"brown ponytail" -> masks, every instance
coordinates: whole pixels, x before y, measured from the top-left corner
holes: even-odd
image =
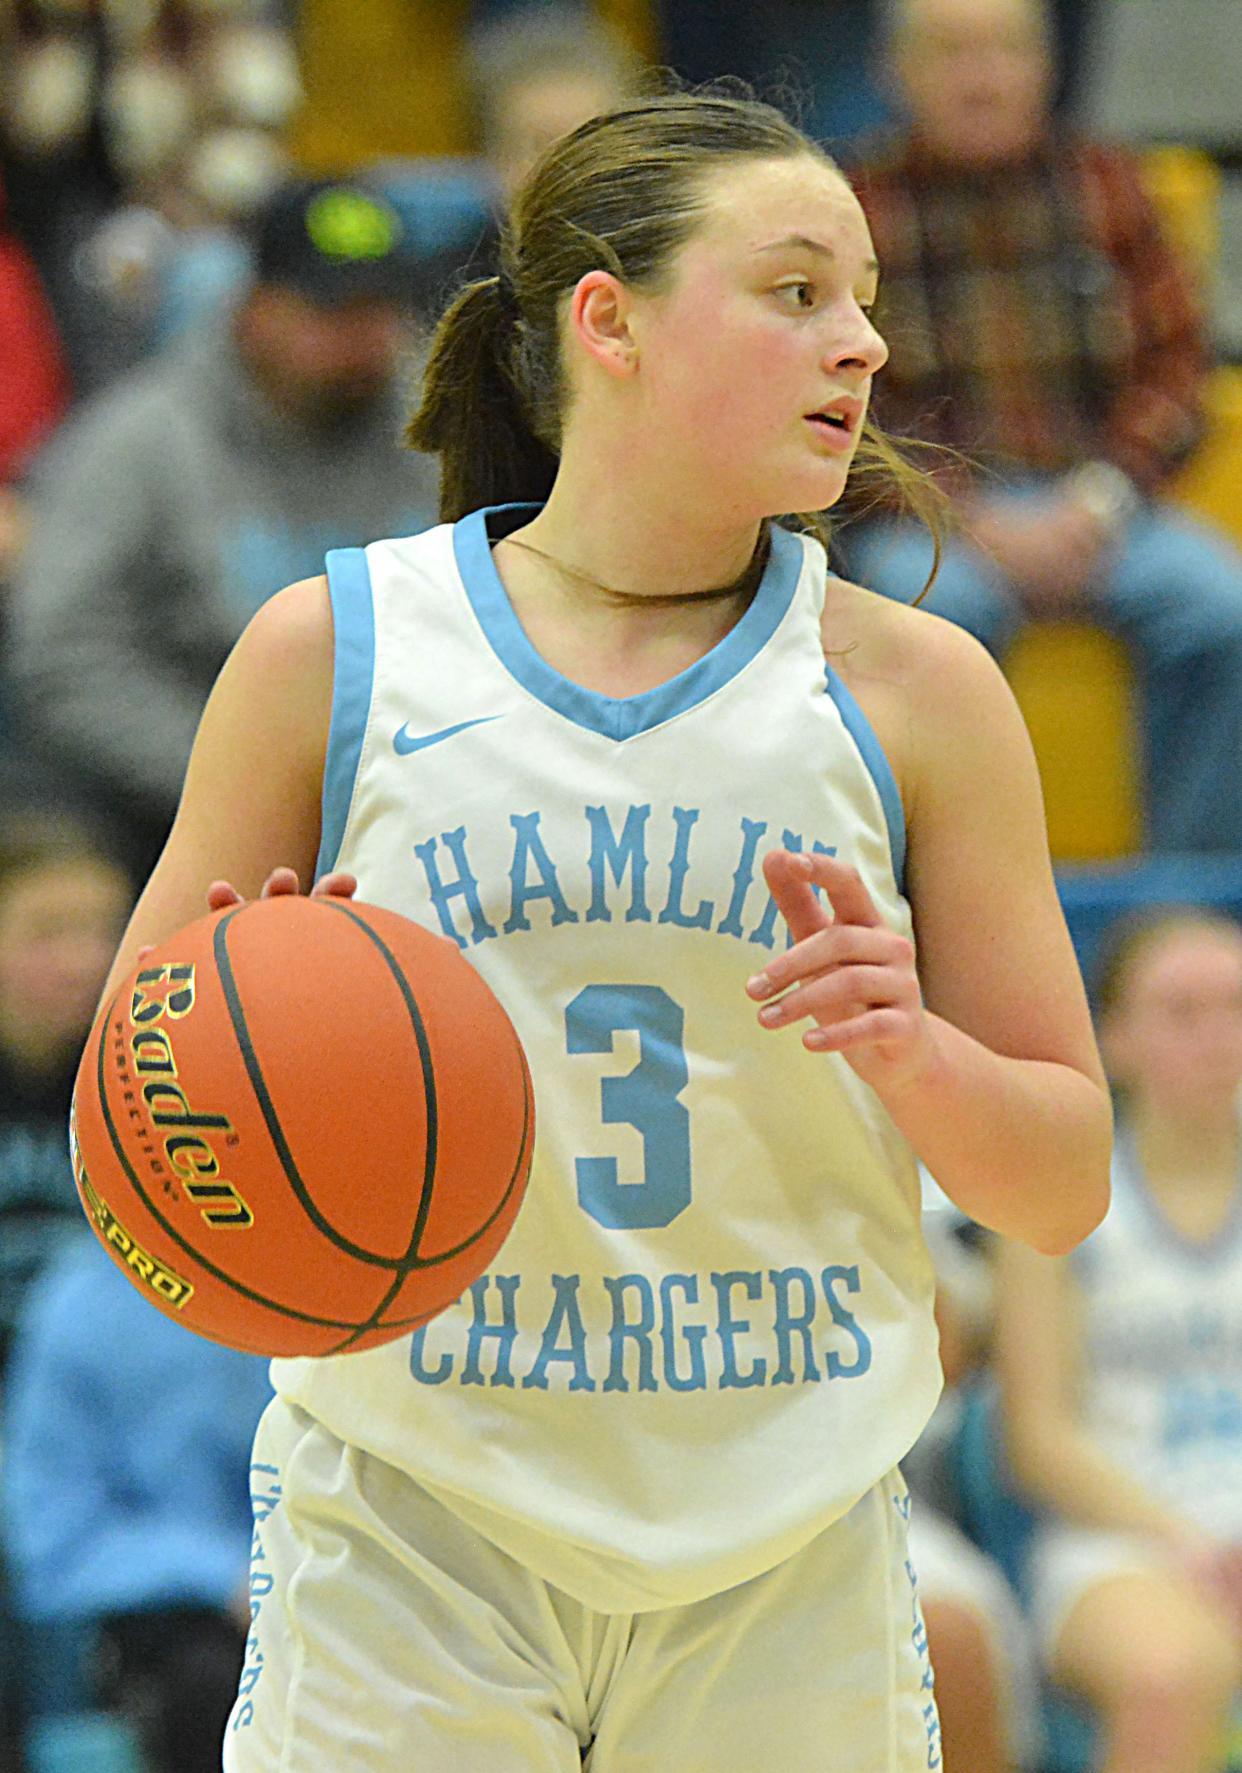
[[[424,376],[421,405],[407,427],[406,439],[411,447],[441,456],[440,519],[450,523],[480,506],[520,500],[542,502],[549,494],[557,469],[557,457],[534,436],[512,370],[518,312],[501,278],[491,277],[469,284],[457,295],[439,323]]]

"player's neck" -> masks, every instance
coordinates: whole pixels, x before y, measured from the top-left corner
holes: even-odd
[[[740,522],[716,510],[703,518],[673,489],[653,488],[620,469],[616,458],[578,468],[564,463],[541,513],[520,534],[530,543],[595,584],[625,593],[670,598],[735,587],[746,578],[760,540],[760,522]]]

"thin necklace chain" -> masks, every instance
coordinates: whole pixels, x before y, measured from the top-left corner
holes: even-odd
[[[550,564],[563,575],[584,584],[618,602],[633,607],[671,606],[717,600],[752,592],[757,588],[765,568],[770,546],[766,528],[743,575],[725,586],[681,593],[633,593],[608,586],[529,543],[512,537],[503,538],[505,545],[527,552]]]

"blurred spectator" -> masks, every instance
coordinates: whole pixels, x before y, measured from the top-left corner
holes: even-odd
[[[68,388],[59,339],[34,263],[8,224],[5,190],[0,182],[0,597],[4,594],[17,564],[26,535],[28,516],[18,482],[31,457],[62,416],[67,400]]]
[[[420,530],[437,519],[435,473],[428,459],[399,449],[406,394],[399,366],[409,273],[398,218],[384,203],[354,185],[302,180],[271,199],[259,227],[255,277],[235,312],[168,352],[98,399],[63,429],[33,477],[33,530],[14,598],[12,666],[32,752],[57,763],[109,820],[136,871],[145,878],[173,815],[198,716],[227,651],[258,606],[285,583],[321,572],[327,549]]]
[[[1039,1651],[1052,1678],[1095,1707],[1103,1730],[1103,1773],[1199,1773],[1221,1765],[1229,1710],[1242,1684],[1242,1062],[1242,926],[1217,912],[1173,908],[1122,925],[1102,968],[1097,1007],[1101,1046],[1118,1102],[1112,1205],[1100,1228],[1067,1258],[1046,1258],[1014,1243],[1001,1249],[997,1294],[997,1348],[1012,1468],[1031,1500],[1044,1511],[1029,1556],[1030,1604]]]
[[[500,231],[510,199],[537,157],[560,135],[623,98],[637,80],[642,65],[626,43],[584,7],[565,0],[540,5],[520,0],[516,4],[484,9],[488,20],[467,37],[463,58],[467,79],[470,133],[479,150],[478,158],[382,160],[370,172],[375,186],[399,210],[421,264],[414,296],[421,317],[437,319],[453,289],[466,279],[492,274],[498,261]]]
[[[38,275],[29,254],[7,224],[5,190],[0,184],[0,488],[11,488],[35,451],[62,416],[67,396],[67,386],[58,337]],[[4,571],[5,555],[0,541],[0,576]]]
[[[998,1566],[969,1538],[960,1524],[964,1510],[953,1467],[965,1391],[990,1362],[995,1238],[968,1219],[925,1177],[923,1222],[937,1277],[936,1311],[945,1388],[929,1425],[902,1464],[913,1498],[908,1537],[929,1643],[941,1729],[941,1752],[947,1773],[1003,1773],[1037,1767],[1040,1744],[1034,1664],[1028,1630],[1013,1592]]]
[[[706,7],[698,0],[656,0],[655,8],[664,43],[663,56],[682,76],[697,82],[734,74],[758,85],[762,93],[787,94],[804,127],[815,137],[841,149],[846,141],[891,122],[892,96],[880,55],[887,13],[902,0],[772,0],[761,6]],[[1080,82],[1088,32],[1097,0],[1050,0],[1059,74],[1054,104],[1058,110],[1073,104]]]
[[[572,4],[556,3],[519,6],[476,31],[467,47],[468,80],[478,141],[495,183],[500,207],[504,210],[536,161],[553,141],[623,98],[636,82],[641,67],[626,46],[601,23]]]
[[[77,1198],[67,1153],[66,1122],[78,1056],[129,907],[129,883],[84,829],[50,813],[12,813],[0,819],[0,1392],[2,1396],[12,1337],[27,1293],[37,1274],[69,1243],[87,1243],[89,1235]],[[6,1569],[0,1547],[0,1767],[15,1763],[21,1699]]]
[[[1134,165],[1125,153],[1050,127],[1052,65],[1046,19],[1039,0],[900,0],[893,13],[892,61],[910,116],[910,130],[852,168],[884,271],[880,318],[892,355],[877,387],[876,415],[891,428],[953,445],[982,466],[955,481],[963,534],[949,547],[928,606],[960,622],[1000,657],[1023,620],[1081,611],[1118,632],[1135,658],[1145,702],[1145,780],[1149,843],[1160,850],[1242,850],[1242,797],[1236,793],[1237,760],[1242,754],[1242,559],[1222,534],[1161,502],[1163,487],[1203,434],[1204,335],[1188,275],[1165,241]],[[877,523],[845,541],[852,573],[880,591],[908,601],[924,585],[930,552],[909,525]]]
[[[16,812],[0,820],[0,1377],[25,1293],[35,1275],[66,1239],[86,1232],[68,1161],[66,1123],[78,1058],[130,906],[129,882],[89,832],[67,819],[42,812]]]
[[[266,1362],[199,1339],[153,1307],[96,1242],[90,1239],[44,1274],[31,1297],[14,1353],[7,1419],[7,1534],[20,1616],[38,1656],[32,1723],[67,1710],[112,1709],[133,1724],[150,1773],[218,1773],[224,1727],[237,1690],[249,1617],[246,1570],[251,1536],[248,1472],[254,1429],[270,1394]]]
[[[301,95],[293,47],[272,6],[261,0],[214,0],[206,7],[183,0],[112,0],[105,6],[66,6],[51,0],[15,0],[0,18],[0,159],[12,187],[18,228],[29,241],[45,279],[67,347],[76,391],[88,395],[144,355],[160,332],[163,284],[190,245],[192,271],[209,277],[214,269],[199,231],[227,232],[288,170],[279,137]]]
[[[468,278],[490,275],[498,261],[500,231],[509,201],[535,160],[553,140],[622,98],[636,78],[640,64],[626,45],[581,6],[565,0],[539,4],[521,1],[501,8],[467,37],[464,51],[469,131],[479,151],[478,159],[383,162],[377,169],[378,185],[397,207],[426,262],[417,297],[424,316],[438,316],[453,288]]]

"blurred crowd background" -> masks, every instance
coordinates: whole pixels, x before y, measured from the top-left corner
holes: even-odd
[[[1242,8],[1228,0],[502,0],[0,0],[0,1382],[4,1495],[0,1541],[0,1773],[198,1773],[215,1767],[260,1576],[247,1577],[252,1512],[270,1505],[248,1449],[268,1388],[262,1364],[194,1339],[149,1309],[97,1249],[78,1211],[64,1143],[76,1057],[121,928],[170,824],[199,712],[228,648],[265,597],[320,568],[326,549],[427,527],[437,518],[434,466],[399,446],[431,322],[456,284],[497,264],[507,201],[545,144],[668,69],[691,82],[736,75],[792,112],[848,169],[867,209],[883,270],[879,323],[893,353],[874,406],[889,432],[961,451],[944,480],[957,520],[929,606],[973,630],[1001,661],[1027,718],[1043,778],[1057,879],[1096,1008],[1122,1125],[1115,1211],[1081,1253],[1055,1263],[999,1249],[927,1185],[927,1220],[937,1259],[947,1399],[910,1463],[919,1567],[951,1773],[1204,1773],[1242,1765],[1242,343]],[[836,567],[887,595],[914,598],[926,576],[927,542],[898,512],[847,501],[835,529]]]

